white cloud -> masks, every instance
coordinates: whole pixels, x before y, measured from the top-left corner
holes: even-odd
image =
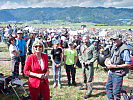
[[[0,7],[0,9],[10,9],[21,8],[25,8],[26,6],[19,4],[15,2],[8,1]]]
[[[95,7],[99,6],[108,7],[126,8],[133,8],[133,1],[131,0],[5,0],[1,2],[0,3],[0,9],[10,9],[21,8],[34,7],[32,8],[39,7],[69,7],[73,6],[88,7]]]
[[[116,0],[118,1],[113,0],[109,0],[103,3],[105,4],[102,6],[106,7],[110,7],[123,8],[133,8],[133,1],[131,0]]]

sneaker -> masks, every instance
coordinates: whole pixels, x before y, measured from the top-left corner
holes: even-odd
[[[85,95],[84,98],[85,99],[89,98],[91,96],[89,95]]]
[[[54,89],[56,87],[56,83],[54,83],[53,86]]]
[[[87,90],[87,88],[81,87],[80,86],[79,90]]]
[[[59,82],[58,87],[59,88],[61,88],[61,84]]]
[[[72,84],[68,82],[68,87],[72,86],[70,85]]]

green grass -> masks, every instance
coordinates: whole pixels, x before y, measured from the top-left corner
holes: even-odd
[[[65,70],[62,65],[62,76],[61,81],[62,87],[61,89],[57,88],[59,87],[53,88],[53,70],[51,64],[49,65],[50,69],[49,85],[50,89],[50,99],[53,100],[84,100],[83,98],[84,94],[85,96],[86,90],[79,90],[80,87],[83,82],[82,74],[82,70],[81,68],[77,68],[76,71],[76,81],[77,85],[76,87],[72,86],[71,87],[67,87],[67,79]],[[108,73],[104,71],[102,67],[100,65],[97,69],[96,65],[96,61],[94,64],[94,66],[95,72],[93,84],[93,91],[91,97],[90,96],[89,100],[107,100],[107,96],[105,90],[106,87],[105,87],[108,75],[107,75]],[[5,75],[11,75],[11,72],[10,61],[0,61],[0,72],[1,72]],[[123,89],[128,90],[128,91],[133,90],[133,80],[129,79],[126,77],[124,78]],[[6,58],[10,58],[8,50],[6,45],[4,45],[0,43],[0,50],[4,50],[1,52],[0,53],[0,59],[1,57]],[[17,100],[16,96],[12,89],[12,93],[8,94],[10,95],[5,96],[1,94],[0,95],[0,100]],[[20,96],[24,94],[23,90],[19,88],[16,88],[17,92],[18,90],[19,96]],[[23,78],[20,76],[22,79],[23,80],[29,80],[24,78]],[[26,84],[26,89],[28,92],[28,87]],[[123,98],[121,99],[123,100]]]
[[[61,23],[47,24],[35,24],[27,23],[27,25],[35,27],[48,28],[53,28],[51,27],[58,28],[69,28],[67,27],[72,28],[81,28],[81,25],[86,25],[88,29],[89,28],[99,28],[106,29],[110,28],[115,29],[133,29],[133,26],[106,26],[94,23],[89,23],[85,22],[77,23],[63,22]],[[0,27],[4,27],[7,25],[5,24],[0,24]],[[17,26],[21,26],[19,23]],[[13,25],[12,23],[11,26]]]

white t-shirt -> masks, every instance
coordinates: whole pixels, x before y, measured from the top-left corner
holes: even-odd
[[[13,47],[12,43],[9,48],[10,55],[11,57],[15,56],[13,53],[13,51],[17,51],[18,53],[18,51],[15,45]]]

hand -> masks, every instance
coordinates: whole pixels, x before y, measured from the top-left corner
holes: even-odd
[[[85,66],[89,65],[87,64],[89,63],[85,62]]]
[[[56,67],[60,67],[60,64],[56,64]]]
[[[43,79],[47,79],[49,76],[49,69],[44,76]]]
[[[115,65],[111,64],[111,62],[109,58],[106,58],[105,62],[104,62],[108,69],[115,68]]]
[[[44,75],[45,74],[37,74],[37,77],[41,79],[43,79]]]
[[[74,63],[74,68],[76,68],[76,65]]]
[[[111,65],[111,62],[109,58],[106,58],[104,64],[105,62],[106,67],[107,66]]]

